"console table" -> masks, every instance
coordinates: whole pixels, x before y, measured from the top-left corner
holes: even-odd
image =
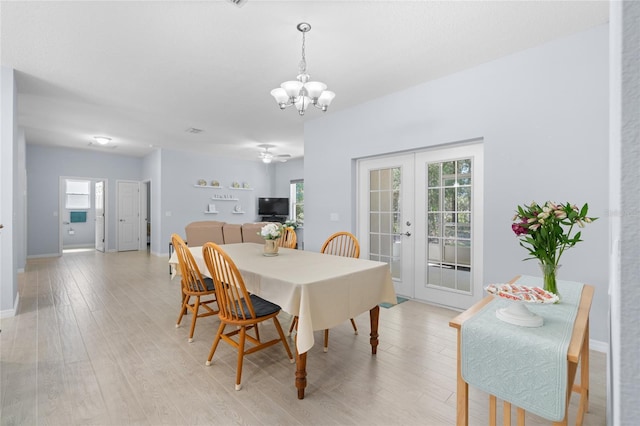
[[[584,285],[580,298],[576,317],[574,322],[567,353],[567,387],[565,416],[562,421],[552,423],[556,425],[567,425],[569,402],[573,391],[581,395],[577,414],[576,425],[582,425],[584,414],[588,408],[589,370],[589,314],[594,292],[594,286]],[[485,306],[493,301],[493,296],[487,296],[449,322],[450,326],[457,329],[457,426],[468,425],[469,404],[468,399],[468,385],[462,377],[462,359],[461,355],[462,337],[462,324],[480,312]],[[496,425],[496,397],[490,394],[489,401],[489,425]],[[503,425],[511,425],[511,403],[505,400],[503,411]],[[524,425],[525,413],[524,409],[517,407],[516,413],[518,426]],[[575,385],[574,381],[580,361],[580,383]],[[495,333],[500,333],[501,328],[497,327]],[[512,283],[518,280],[519,276],[511,280]]]

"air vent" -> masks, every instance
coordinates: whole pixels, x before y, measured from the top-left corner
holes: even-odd
[[[231,3],[235,4],[236,6],[241,7],[248,1],[246,0],[226,0],[229,1]]]
[[[202,133],[204,131],[201,129],[193,128],[189,128],[185,130],[187,133],[196,134]]]

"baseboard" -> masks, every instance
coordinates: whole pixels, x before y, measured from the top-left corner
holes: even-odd
[[[0,318],[6,318],[15,316],[18,308],[19,300],[19,291],[16,296],[16,297],[13,308],[11,309],[4,310],[0,311]]]
[[[58,253],[51,253],[53,254],[48,254],[32,255],[28,255],[27,258],[28,259],[44,258],[59,257],[62,255]]]
[[[605,342],[590,339],[589,344],[590,351],[591,350],[607,354],[609,353],[609,345]]]

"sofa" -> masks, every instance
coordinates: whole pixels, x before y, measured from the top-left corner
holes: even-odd
[[[210,241],[220,245],[225,244],[248,242],[258,243],[260,244],[264,243],[264,239],[258,234],[260,230],[267,222],[262,222],[239,224],[234,224],[218,221],[199,221],[192,222],[185,226],[186,240],[190,247],[201,246]]]

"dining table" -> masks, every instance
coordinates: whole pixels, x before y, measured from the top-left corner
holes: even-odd
[[[284,312],[297,317],[295,385],[297,389],[298,399],[303,399],[307,382],[306,361],[307,352],[314,346],[314,331],[329,329],[369,310],[370,317],[370,342],[372,355],[376,355],[378,343],[379,303],[397,304],[397,299],[388,263],[364,259],[336,256],[303,250],[279,248],[277,255],[265,256],[263,244],[253,243],[235,243],[220,246],[233,260],[242,276],[248,291],[279,305]],[[189,247],[203,276],[212,277],[203,259],[202,247]],[[179,272],[177,255],[173,253],[169,261],[174,275]]]

